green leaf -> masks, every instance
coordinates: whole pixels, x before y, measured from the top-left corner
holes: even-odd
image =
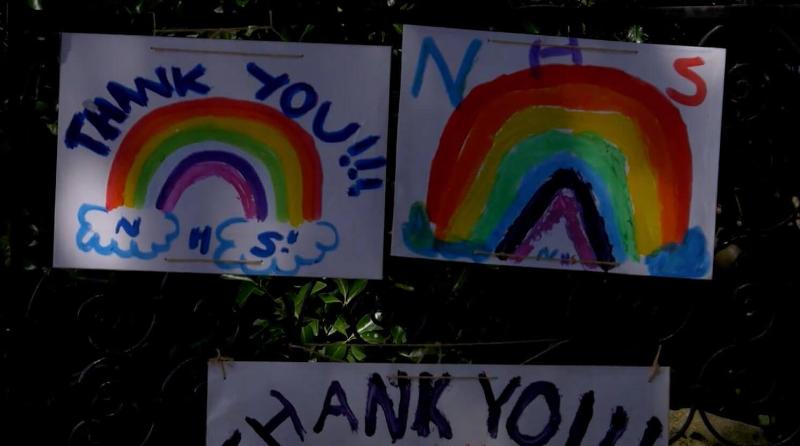
[[[307,33],[314,29],[314,25],[310,24],[307,24],[300,36],[299,35],[298,41],[303,41],[303,40]]]
[[[236,306],[240,308],[244,306],[252,293],[254,288],[252,284],[243,284],[239,287],[235,301]]]
[[[414,292],[416,290],[415,289],[412,285],[398,282],[395,282],[393,285],[397,288],[401,289],[402,290],[410,292]]]
[[[42,5],[40,0],[28,0],[28,5],[31,9],[38,10],[43,10]]]
[[[335,293],[325,293],[320,295],[319,294],[320,299],[326,304],[340,304],[341,302]]]
[[[304,300],[307,295],[311,287],[311,282],[309,282],[302,286],[298,292],[298,294],[302,294]]]
[[[260,289],[256,283],[252,282],[242,282],[239,288],[236,299],[236,304],[240,309],[245,305],[250,297],[254,294],[259,296],[265,294],[264,290]]]
[[[285,333],[282,327],[270,326],[267,330],[267,335],[264,341],[268,343],[273,342],[279,342],[285,339]]]
[[[363,340],[371,344],[379,344],[385,342],[385,337],[380,332],[382,327],[375,323],[369,315],[364,315],[359,321],[357,325],[356,331]]]
[[[262,328],[266,328],[269,324],[268,320],[264,319],[257,319],[253,322],[253,326],[259,327]]]
[[[307,344],[313,341],[314,338],[313,333],[313,328],[309,325],[305,325],[301,330],[301,341],[303,344]]]
[[[644,31],[641,25],[632,25],[629,29],[626,36],[627,40],[633,42],[637,43],[641,43],[649,37]]]
[[[408,359],[418,363],[424,359],[428,352],[424,347],[419,349],[415,349],[409,352],[401,352],[400,355]]]
[[[401,326],[394,326],[391,331],[391,339],[394,344],[403,344],[407,342],[407,339],[405,331]]]
[[[361,362],[366,359],[366,355],[361,347],[351,345],[347,355],[347,362]]]
[[[300,288],[300,290],[293,297],[294,310],[294,314],[295,318],[299,318],[303,305],[305,299],[308,294],[311,284],[310,282]]]
[[[467,272],[466,268],[461,270],[461,272],[455,283],[452,288],[452,292],[454,293],[458,291],[463,285],[466,279],[467,273]]]
[[[386,337],[382,336],[378,331],[371,331],[360,334],[363,340],[370,344],[382,344],[386,342]]]
[[[348,335],[347,330],[348,330],[350,326],[349,325],[342,316],[338,316],[332,327],[334,331],[342,334],[346,336]]]
[[[261,335],[269,326],[269,322],[264,319],[257,319],[253,322],[253,326],[256,328],[250,336],[251,340]]]
[[[236,4],[240,7],[243,8],[247,6],[249,2],[249,0],[236,0]]]
[[[284,320],[287,316],[287,312],[286,303],[284,298],[275,298],[273,301],[275,306],[275,310],[273,314],[274,314],[277,320]]]
[[[221,278],[225,280],[233,280],[238,281],[249,282],[254,284],[258,284],[257,283],[253,278],[246,276],[237,275],[229,274],[223,274],[222,273]]]
[[[536,25],[532,24],[526,24],[525,27],[525,32],[529,33],[530,34],[540,34],[540,30]]]
[[[318,334],[319,325],[319,321],[315,319],[311,319],[302,327],[301,332],[301,339],[302,343],[306,344],[311,343]]]
[[[325,282],[320,281],[316,281],[313,286],[313,287],[311,291],[311,295],[315,295],[316,294],[322,290],[327,286]]]
[[[307,325],[310,325],[312,328],[314,336],[317,336],[319,333],[319,320],[315,319],[309,319]]]
[[[333,279],[336,284],[340,293],[345,301],[347,301],[348,291],[347,285],[345,281],[341,279]]]
[[[367,280],[359,279],[351,282],[349,289],[349,293],[346,297],[344,303],[346,306],[350,302],[362,292],[365,288],[367,284]]]
[[[324,355],[329,358],[340,361],[345,359],[345,357],[347,354],[347,344],[342,342],[329,345],[324,348]]]
[[[362,335],[365,333],[377,331],[381,330],[382,328],[372,320],[369,314],[362,317],[357,324],[356,330],[358,334]]]

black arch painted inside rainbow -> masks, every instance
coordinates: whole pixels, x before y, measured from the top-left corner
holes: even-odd
[[[612,247],[605,228],[605,221],[596,206],[592,192],[591,184],[584,182],[579,173],[572,169],[559,169],[553,173],[549,180],[542,185],[530,199],[520,214],[509,227],[504,237],[494,250],[498,258],[505,259],[521,245],[529,231],[542,217],[559,192],[566,189],[573,192],[578,203],[581,207],[581,222],[597,261],[614,263],[615,259],[612,253]],[[599,264],[604,271],[611,268],[610,264]]]

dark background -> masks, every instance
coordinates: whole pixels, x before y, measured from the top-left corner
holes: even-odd
[[[800,422],[794,348],[800,329],[796,311],[800,270],[800,170],[797,130],[800,123],[800,7],[788,2],[752,1],[617,1],[388,1],[138,0],[30,0],[0,4],[0,346],[0,444],[137,445],[204,444],[206,362],[219,353],[240,360],[294,360],[650,365],[662,345],[661,364],[672,367],[671,405],[704,416],[707,411],[763,427],[771,444],[795,444]],[[389,149],[392,153],[399,81],[400,31],[404,23],[657,43],[722,47],[728,49],[719,183],[715,271],[713,281],[690,281],[470,265],[386,257],[383,282],[287,279],[238,279],[207,275],[51,270],[58,79],[59,31],[380,44],[394,47]],[[502,346],[434,344],[529,340]],[[392,200],[390,164],[387,203]]]

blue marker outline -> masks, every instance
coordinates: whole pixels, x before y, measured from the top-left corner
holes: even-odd
[[[340,244],[340,239],[337,229],[333,224],[323,221],[318,221],[313,224],[327,227],[333,231],[335,238],[331,244],[327,245],[318,241],[314,245],[321,252],[318,258],[305,258],[297,254],[294,256],[295,268],[288,270],[283,270],[278,267],[274,254],[266,269],[256,269],[252,268],[247,264],[236,264],[220,261],[224,256],[225,252],[236,247],[235,241],[223,237],[223,232],[230,226],[237,224],[248,222],[245,218],[239,217],[235,217],[224,221],[216,228],[215,235],[219,244],[214,253],[213,257],[215,265],[224,270],[230,270],[238,268],[245,274],[250,275],[277,275],[292,276],[297,274],[301,267],[312,265],[319,263],[323,260],[327,252],[336,250]],[[237,260],[246,261],[246,257],[242,254]]]
[[[86,219],[86,213],[93,211],[100,211],[107,214],[110,212],[103,206],[101,206],[85,203],[78,209],[78,219],[80,226],[76,236],[76,244],[79,250],[87,253],[94,250],[98,255],[108,256],[114,254],[121,258],[137,258],[145,260],[149,260],[154,258],[159,254],[169,250],[173,241],[180,235],[180,226],[178,218],[172,213],[163,213],[163,215],[175,225],[175,230],[167,234],[165,243],[152,243],[150,251],[142,251],[136,241],[132,240],[130,246],[130,250],[122,250],[115,239],[107,246],[100,245],[100,235],[93,231],[92,226]],[[85,244],[83,240],[91,231],[95,233]]]
[[[670,243],[663,246],[646,257],[645,261],[650,275],[683,278],[704,278],[711,269],[712,259],[708,251],[706,238],[701,227],[695,226],[687,230],[681,243]]]

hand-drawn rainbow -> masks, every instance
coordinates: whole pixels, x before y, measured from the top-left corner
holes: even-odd
[[[687,131],[679,110],[655,86],[615,68],[575,65],[548,65],[504,75],[474,88],[455,109],[444,128],[431,168],[426,203],[414,203],[404,230],[404,241],[411,250],[427,256],[466,257],[481,261],[489,255],[520,260],[528,256],[536,240],[563,216],[569,237],[582,263],[607,269],[628,259],[639,260],[639,256],[671,249],[688,239],[689,212],[692,195],[692,156]]]
[[[275,218],[280,222],[287,222],[296,227],[306,221],[317,221],[321,215],[322,173],[320,160],[312,137],[295,122],[271,107],[255,102],[218,97],[184,101],[159,108],[149,113],[131,127],[121,144],[112,164],[107,185],[106,206],[109,211],[121,206],[143,208],[155,174],[161,164],[171,155],[189,145],[205,141],[217,141],[239,149],[261,162],[269,173],[275,197]],[[228,152],[208,150],[192,154],[183,159],[168,176],[158,195],[155,207],[165,212],[171,212],[187,188],[196,182],[212,176],[219,177],[235,188],[241,200],[245,215],[249,219],[265,220],[268,214],[266,192],[256,171],[245,159]]]

